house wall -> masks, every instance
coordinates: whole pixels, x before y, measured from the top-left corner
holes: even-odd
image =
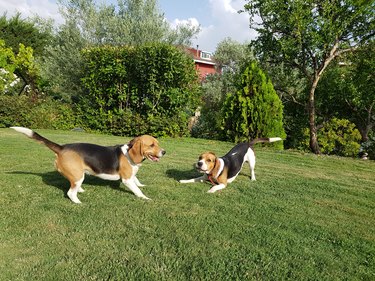
[[[210,65],[202,63],[196,62],[195,63],[196,69],[197,69],[199,73],[200,79],[204,79],[207,75],[212,74],[218,73],[217,72],[214,65]]]

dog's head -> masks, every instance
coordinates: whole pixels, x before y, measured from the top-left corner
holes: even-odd
[[[205,152],[199,156],[198,162],[195,164],[195,168],[202,173],[211,174],[211,173],[217,164],[218,160],[219,161],[216,155],[212,152]]]
[[[137,137],[130,141],[128,145],[128,151],[131,158],[134,163],[138,164],[142,162],[146,158],[154,162],[158,162],[162,156],[167,152],[160,147],[158,141],[154,137],[147,135],[143,135],[138,137]]]

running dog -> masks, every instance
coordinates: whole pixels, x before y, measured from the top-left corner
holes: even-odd
[[[139,168],[144,160],[147,159],[157,163],[166,151],[160,147],[157,140],[151,136],[147,135],[142,135],[131,140],[128,144],[112,146],[103,146],[87,143],[75,143],[60,145],[45,138],[30,129],[22,127],[10,127],[13,129],[43,144],[53,151],[56,155],[55,166],[59,173],[69,180],[70,184],[70,188],[66,195],[75,203],[81,203],[77,195],[78,192],[84,192],[81,186],[84,180],[85,174],[90,174],[106,180],[121,180],[136,196],[144,199],[148,199],[139,188],[143,186],[136,177]]]

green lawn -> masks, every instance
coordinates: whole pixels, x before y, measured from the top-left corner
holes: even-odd
[[[287,151],[277,152],[257,147],[256,183],[249,180],[250,169],[246,166],[234,182],[221,192],[208,195],[209,183],[182,185],[177,180],[198,175],[191,167],[201,152],[210,149],[223,156],[234,144],[223,142],[188,138],[175,139],[167,138],[158,140],[168,152],[159,163],[145,162],[138,174],[140,181],[148,186],[141,189],[152,201],[140,200],[118,183],[88,177],[82,185],[86,192],[79,195],[82,205],[73,204],[66,196],[69,183],[54,170],[54,154],[45,147],[10,129],[0,129],[0,280],[375,280],[375,161],[322,156]],[[124,143],[131,139],[78,132],[36,130],[41,134],[59,143],[84,141],[107,145]]]

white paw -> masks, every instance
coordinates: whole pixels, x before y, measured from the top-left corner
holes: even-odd
[[[71,200],[73,202],[77,204],[80,204],[81,202],[78,198],[76,193],[72,192],[69,190],[67,194],[68,196]]]
[[[80,193],[86,192],[85,191],[81,186],[78,190],[79,194]]]

